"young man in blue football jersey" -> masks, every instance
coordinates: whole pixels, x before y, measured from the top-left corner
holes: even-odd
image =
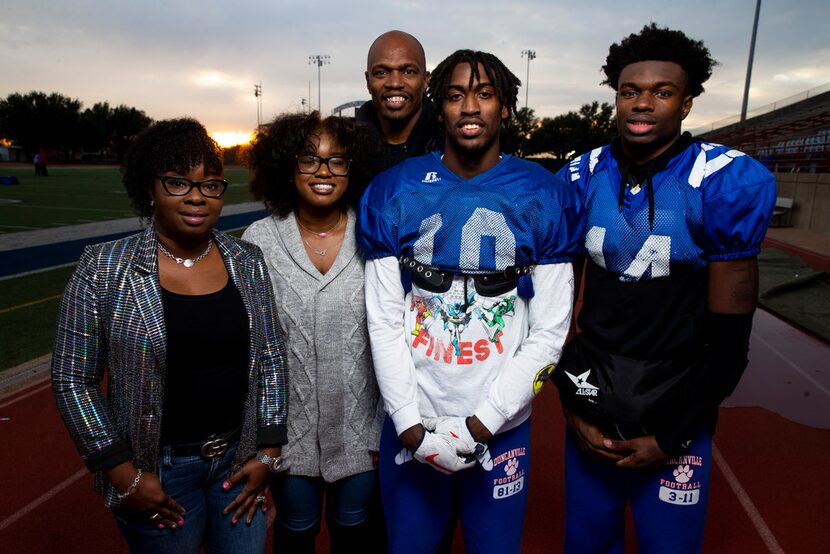
[[[567,346],[555,375],[568,425],[566,437],[566,553],[624,552],[624,510],[631,505],[640,553],[697,552],[701,551],[710,477],[712,438],[719,403],[733,391],[746,365],[752,316],[756,307],[758,280],[756,258],[772,213],[776,194],[774,177],[755,160],[727,147],[694,140],[688,133],[681,134],[681,124],[716,64],[703,44],[679,32],[651,25],[611,46],[604,69],[607,83],[616,91],[618,136],[610,144],[578,157],[561,171],[583,199],[586,220],[584,301],[578,320],[581,333]]]
[[[540,166],[499,152],[499,133],[502,123],[515,114],[519,80],[493,55],[461,49],[439,64],[432,73],[428,93],[445,132],[444,150],[409,159],[376,177],[361,201],[358,236],[366,255],[366,292],[367,316],[375,369],[388,416],[380,444],[381,491],[391,552],[434,552],[455,513],[459,515],[468,552],[519,552],[529,480],[530,402],[558,359],[570,322],[573,285],[571,262],[582,232],[576,192]]]

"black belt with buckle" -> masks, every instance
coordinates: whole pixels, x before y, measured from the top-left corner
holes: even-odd
[[[217,436],[204,442],[176,445],[170,447],[172,456],[191,456],[198,455],[203,458],[210,459],[224,454],[228,449],[238,438],[240,434],[240,428],[224,434]]]

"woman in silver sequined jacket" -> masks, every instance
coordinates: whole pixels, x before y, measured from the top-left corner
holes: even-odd
[[[265,517],[259,515],[270,470],[278,469],[280,448],[286,441],[287,386],[285,349],[268,272],[259,248],[212,229],[221,209],[226,182],[221,177],[221,153],[197,121],[185,119],[157,123],[137,139],[131,162],[142,156],[163,160],[161,166],[137,180],[148,179],[143,188],[131,183],[130,161],[125,168],[125,184],[139,215],[153,219],[146,231],[126,238],[86,248],[61,302],[52,361],[52,386],[59,411],[85,463],[95,474],[95,488],[115,510],[115,518],[132,551],[197,551],[200,543],[209,543],[211,522],[224,516],[228,527],[243,534],[254,518],[262,527],[254,543],[230,543],[224,551],[244,551],[247,544],[265,544]],[[213,472],[224,455],[228,466],[202,484],[204,495],[222,499],[218,514],[207,514],[207,529],[182,546],[187,532],[197,532],[195,500],[181,501],[165,494],[171,484],[160,474],[172,453],[160,444],[168,367],[168,340],[162,289],[196,287],[206,277],[207,287],[224,282],[238,290],[248,322],[247,387],[240,410],[241,426],[221,449],[197,451],[187,463],[204,464]],[[130,538],[134,529],[141,534],[158,533],[149,544]],[[188,246],[203,254],[189,258]],[[246,516],[248,525],[235,525]],[[101,392],[106,374],[106,394]]]

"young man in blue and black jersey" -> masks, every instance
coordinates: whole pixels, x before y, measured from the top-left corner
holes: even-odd
[[[617,139],[575,159],[560,171],[582,198],[586,217],[584,302],[578,321],[581,332],[566,348],[555,375],[568,425],[566,437],[566,553],[624,552],[624,511],[629,504],[634,515],[639,552],[700,552],[710,483],[712,437],[719,403],[734,390],[746,365],[752,318],[757,302],[758,272],[756,259],[772,213],[776,194],[774,177],[758,162],[731,148],[695,140],[680,127],[716,64],[703,44],[678,31],[660,28],[653,24],[611,46],[604,68],[606,83],[616,91]]]

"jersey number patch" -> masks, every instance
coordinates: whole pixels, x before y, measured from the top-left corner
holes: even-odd
[[[651,278],[667,277],[670,273],[671,237],[664,235],[649,235],[631,262],[620,274],[620,281],[636,281],[641,279],[650,268]],[[594,262],[602,268],[607,270],[603,249],[606,233],[606,228],[594,226],[586,233],[585,246]]]
[[[459,239],[459,269],[470,271],[494,268],[499,271],[515,264],[516,246],[516,239],[502,213],[484,208],[477,208],[462,227]],[[441,214],[434,214],[423,219],[420,224],[418,240],[413,244],[414,256],[418,261],[431,265],[435,263],[433,257],[434,253],[435,237],[443,223]]]

